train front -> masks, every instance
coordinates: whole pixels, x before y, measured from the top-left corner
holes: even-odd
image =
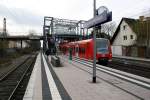
[[[107,65],[108,61],[110,61],[112,58],[112,53],[110,43],[108,39],[101,38],[97,38],[96,40],[97,52],[96,56],[99,63],[105,65]]]

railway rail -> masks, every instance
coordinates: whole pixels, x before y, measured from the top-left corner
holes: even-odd
[[[116,70],[116,69],[109,68],[105,66],[102,66],[97,64],[96,67],[97,65],[97,70],[100,70],[101,71],[109,74],[122,79],[138,85],[143,87],[147,89],[150,89],[150,80],[146,78],[143,78],[142,76],[142,78],[135,75],[131,74]],[[83,60],[85,59],[74,58],[73,61],[74,61],[87,66],[88,67],[92,68],[93,67],[93,63],[89,61]]]
[[[136,75],[141,76],[146,78],[150,78],[150,62],[140,61],[125,59],[113,58],[112,61],[109,62],[108,65],[105,66],[107,67],[119,70],[130,73]],[[92,60],[88,60],[83,58],[74,57],[74,58],[79,59],[83,61],[87,61],[88,64],[88,62],[92,63]]]
[[[19,66],[21,66],[21,64],[25,63],[27,60],[28,59],[31,57],[28,55],[22,57],[18,59],[17,59],[12,63],[8,66],[7,67],[5,66],[4,65],[5,69],[2,69],[0,75],[0,81],[4,80],[8,75],[12,72]]]
[[[150,78],[150,63],[149,65],[147,61],[147,63],[145,62],[146,63],[142,62],[132,61],[125,59],[121,59],[123,60],[116,58],[118,59],[113,59],[111,63],[110,61],[107,66],[108,67],[109,67],[123,71],[137,75],[148,78]]]
[[[5,100],[19,100],[23,97],[27,83],[28,83],[28,80],[30,76],[30,73],[33,68],[34,62],[37,54],[32,54],[28,59],[24,59],[26,60],[14,69],[8,72],[10,73],[6,75],[5,78],[0,81],[0,99]]]
[[[113,56],[112,59],[117,60],[123,61],[121,60],[130,61],[128,62],[132,61],[130,62],[135,62],[139,64],[139,62],[142,64],[150,64],[150,60],[149,59],[139,58],[134,57],[136,58],[132,57],[124,56],[126,57],[120,56]]]

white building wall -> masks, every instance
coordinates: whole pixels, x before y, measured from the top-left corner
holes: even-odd
[[[131,46],[136,43],[137,36],[136,35],[125,21],[121,21],[123,22],[121,23],[119,32],[114,41],[112,45],[112,51],[113,55],[122,55],[123,54],[122,51],[122,46]],[[127,40],[124,40],[124,36],[127,36]],[[131,37],[129,36],[133,35],[133,39],[131,39]],[[125,25],[125,30],[124,28]]]
[[[122,55],[122,46],[112,46],[112,51],[113,55],[123,56]]]
[[[28,44],[24,41],[22,41],[22,48],[28,47]],[[17,41],[16,44],[16,46],[17,48],[21,48],[21,41]]]
[[[119,45],[126,46],[130,46],[136,43],[137,36],[136,35],[125,21],[122,21],[122,22],[120,26],[120,30],[115,40],[114,41],[113,45],[116,45],[119,46],[117,45],[121,46]],[[127,40],[124,40],[124,36],[127,36]],[[131,35],[133,35],[133,39],[130,38]],[[125,29],[122,27],[126,26],[126,28]]]
[[[114,41],[112,45],[115,46],[121,46],[122,44],[122,34],[120,34],[120,30]]]

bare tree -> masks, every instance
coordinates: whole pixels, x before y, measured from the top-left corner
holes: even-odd
[[[6,49],[7,49],[9,45],[9,41],[5,40],[0,40],[0,57],[5,57],[7,53]],[[0,36],[4,37],[2,36],[4,36],[2,31],[1,33],[0,31]],[[6,37],[8,34],[8,30],[6,33]]]
[[[29,42],[28,40],[28,43],[31,49],[32,48],[34,50],[39,50],[41,46],[40,40],[39,42],[38,40],[34,41],[30,40]],[[32,30],[29,30],[29,36],[32,36],[30,37],[34,36],[33,37],[38,35],[35,34],[37,34],[36,31]]]
[[[32,36],[36,35],[36,31],[32,29],[30,30],[29,31],[29,36]]]
[[[106,34],[110,37],[112,37],[116,29],[116,23],[114,22],[108,22],[110,23],[103,24],[101,28],[101,32]]]

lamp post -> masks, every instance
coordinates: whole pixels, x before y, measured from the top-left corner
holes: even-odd
[[[93,31],[93,36],[94,46],[94,50],[93,63],[93,83],[96,83],[96,28],[94,26]],[[93,17],[97,16],[96,15],[96,0],[94,0],[93,5],[93,13],[94,11],[93,15],[94,13]]]

